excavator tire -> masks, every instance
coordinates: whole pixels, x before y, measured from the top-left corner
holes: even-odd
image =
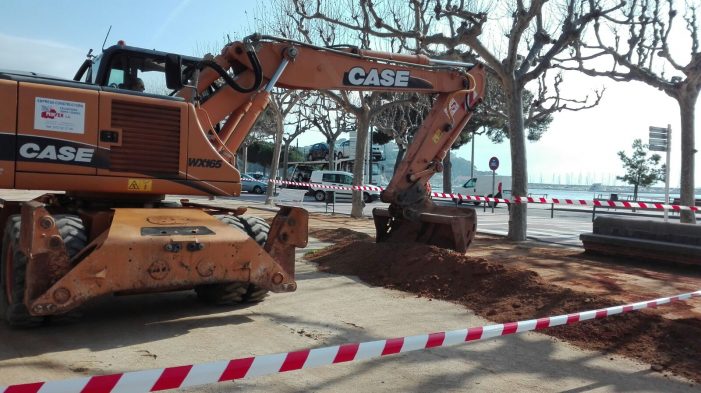
[[[10,327],[23,328],[35,327],[43,324],[49,318],[30,315],[23,301],[24,299],[25,279],[27,263],[27,257],[19,248],[21,225],[21,215],[13,215],[8,218],[2,242],[2,254],[0,258],[0,313]],[[69,259],[73,257],[87,245],[87,238],[86,231],[81,218],[77,215],[63,214],[57,214],[53,216],[60,235],[63,239]],[[76,318],[80,315],[74,311],[57,317],[62,321]],[[8,286],[12,294],[11,299],[8,298],[6,291]]]
[[[254,303],[262,301],[267,295],[268,291],[253,284],[246,282],[231,282],[229,283],[200,285],[195,288],[196,293],[200,299],[208,303],[219,305],[232,305],[242,303]],[[263,246],[268,239],[269,226],[264,220],[258,217],[248,216],[214,215],[218,220],[226,224],[237,228],[245,232],[260,245]]]

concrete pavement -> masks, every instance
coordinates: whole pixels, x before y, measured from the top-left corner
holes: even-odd
[[[354,278],[320,273],[310,264],[299,259],[297,265],[299,289],[296,293],[273,295],[260,304],[241,308],[224,308],[205,306],[197,302],[192,291],[102,299],[86,308],[84,318],[78,323],[16,332],[0,324],[0,384],[4,384],[179,365],[362,341],[483,325],[489,323],[463,307],[447,302],[418,298],[401,292],[368,286]],[[698,386],[650,371],[650,365],[592,351],[585,351],[541,334],[527,333],[454,347],[417,352],[369,361],[349,363],[185,390],[189,392],[219,392],[242,391],[265,392],[347,392],[354,391],[387,392],[529,391],[542,392],[693,392]],[[306,251],[325,245],[312,242]]]

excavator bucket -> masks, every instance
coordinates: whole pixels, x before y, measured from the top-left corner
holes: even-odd
[[[454,250],[461,253],[465,253],[475,236],[477,218],[474,209],[468,208],[460,208],[449,206],[439,206],[433,205],[430,210],[418,212],[407,218],[401,211],[394,211],[384,208],[373,208],[373,216],[375,224],[377,242],[418,242]]]

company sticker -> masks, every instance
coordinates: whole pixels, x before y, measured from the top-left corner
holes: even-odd
[[[35,97],[35,106],[34,129],[79,134],[84,134],[85,126],[85,103],[52,99],[49,98]]]
[[[451,117],[454,116],[460,107],[456,100],[453,98],[451,98],[449,105],[449,106]]]
[[[152,180],[148,179],[128,179],[128,185],[127,189],[130,191],[136,191],[147,192],[152,190]]]

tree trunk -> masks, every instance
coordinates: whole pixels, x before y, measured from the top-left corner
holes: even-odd
[[[365,166],[364,161],[367,155],[366,149],[368,141],[369,124],[370,125],[368,110],[363,112],[363,113],[356,116],[356,126],[357,134],[355,158],[353,168],[353,184],[359,186],[363,185],[364,173]],[[362,197],[363,193],[359,190],[354,190],[352,204],[351,217],[356,218],[362,218],[364,203]]]
[[[276,125],[275,143],[274,148],[269,178],[272,180],[276,180],[280,159],[282,140],[284,132],[283,118],[277,118]],[[270,182],[267,189],[265,205],[273,205],[273,196],[274,188]]]
[[[527,196],[527,164],[522,99],[523,87],[512,80],[504,83],[504,88],[506,93],[509,116],[509,138],[511,154],[512,168],[512,195],[515,197]],[[516,241],[525,241],[527,234],[527,204],[512,204],[510,208],[509,228],[507,238]]]
[[[283,164],[283,169],[282,179],[285,180],[291,180],[287,178],[288,174],[289,152],[290,145],[292,141],[289,141],[284,143]]]
[[[328,140],[329,155],[328,160],[329,166],[329,170],[335,170],[335,140]]]
[[[695,107],[699,92],[689,86],[687,90],[682,92],[678,100],[680,108],[681,122],[681,168],[680,191],[680,204],[686,206],[694,206],[695,202],[694,171],[696,149],[695,148],[695,135],[694,116]],[[683,210],[680,213],[680,222],[685,223],[696,223],[696,218],[694,212]]]
[[[450,149],[443,160],[443,167],[444,165],[442,176],[443,174],[443,193],[452,193],[452,172],[451,153]]]

